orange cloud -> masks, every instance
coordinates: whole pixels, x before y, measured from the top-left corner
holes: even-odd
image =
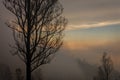
[[[93,47],[106,45],[110,43],[109,42],[104,40],[94,41],[89,40],[91,41],[79,41],[75,40],[77,41],[65,41],[64,47],[67,49],[72,50],[86,50]]]

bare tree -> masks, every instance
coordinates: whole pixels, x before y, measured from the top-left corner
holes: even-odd
[[[43,80],[42,70],[40,69],[36,71],[35,72],[33,76],[34,80]]]
[[[24,77],[22,75],[22,70],[19,68],[17,68],[16,71],[16,79],[19,80],[23,80]]]
[[[13,78],[12,73],[9,66],[5,64],[0,64],[0,80],[12,80]]]
[[[111,59],[107,54],[108,53],[104,53],[102,57],[102,62],[101,66],[99,66],[98,70],[98,74],[95,78],[94,76],[94,80],[111,80],[112,78],[113,67],[113,63]]]
[[[63,8],[59,1],[57,0],[4,0],[3,3],[6,8],[11,12],[13,13],[15,17],[16,17],[14,21],[10,21],[13,23],[7,23],[8,27],[9,27],[13,30],[13,34],[15,42],[15,46],[12,48],[16,48],[13,50],[16,50],[15,53],[16,54],[20,57],[20,59],[24,61],[26,65],[26,80],[31,80],[31,72],[32,72],[38,68],[40,66],[49,62],[56,51],[58,51],[58,50],[62,44],[63,32],[65,28],[67,21],[64,17],[61,16],[62,12],[63,12]]]

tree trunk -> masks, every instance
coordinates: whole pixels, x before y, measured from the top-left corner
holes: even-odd
[[[26,68],[26,80],[31,80],[31,68],[30,61],[27,61]]]
[[[30,51],[30,33],[31,29],[30,22],[30,0],[26,0],[26,4],[28,4],[26,6],[27,10],[26,8],[27,12],[27,17],[26,15],[27,19],[27,22],[28,20],[27,25],[27,45],[26,46],[27,52],[26,56],[27,58],[26,71],[26,80],[31,80],[31,64]]]

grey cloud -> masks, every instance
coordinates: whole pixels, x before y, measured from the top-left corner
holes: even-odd
[[[111,21],[116,20],[114,21],[120,20],[120,0],[62,0],[61,3],[62,3],[64,8],[65,8],[64,11],[64,15],[69,19],[70,23],[70,24],[74,24],[89,23],[94,22],[99,21],[97,22],[104,21],[109,21],[107,20]]]
[[[99,22],[108,21],[120,21],[120,0],[60,0],[60,1],[62,4],[64,8],[63,16],[64,14],[66,18],[67,17],[69,21],[69,24],[77,25],[80,24]],[[14,18],[13,17],[10,13],[10,12],[5,9],[1,1],[3,0],[0,0],[0,12],[1,18],[4,20],[8,20],[12,18],[10,17]]]

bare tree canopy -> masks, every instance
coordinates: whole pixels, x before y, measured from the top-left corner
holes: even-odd
[[[112,76],[112,73],[114,68],[113,67],[113,63],[111,59],[107,54],[106,52],[105,52],[102,57],[102,59],[101,66],[99,66],[98,71],[98,73],[96,77],[94,77],[94,80],[111,80]]]
[[[8,27],[9,27],[13,30],[13,34],[15,42],[15,46],[12,48],[15,48],[15,54],[17,54],[25,63],[27,68],[25,68],[30,70],[30,72],[31,72],[38,68],[41,65],[45,64],[49,62],[51,58],[50,57],[59,49],[62,44],[63,32],[67,23],[67,20],[63,17],[61,15],[63,11],[63,7],[62,6],[58,0],[4,0],[3,3],[6,8],[11,12],[13,13],[16,18],[14,21],[10,21],[13,23],[7,23]]]

